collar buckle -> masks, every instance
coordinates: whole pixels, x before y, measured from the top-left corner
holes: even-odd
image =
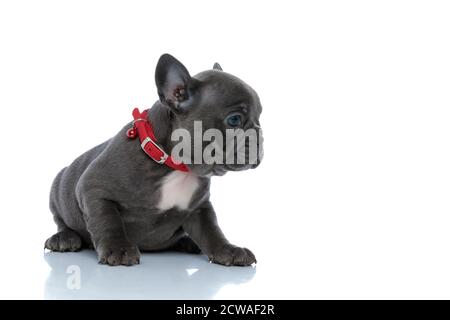
[[[168,154],[157,144],[149,137],[147,137],[142,141],[141,146],[141,147],[146,154],[150,156],[153,160],[159,164],[164,164],[168,157]],[[148,143],[150,143],[162,153],[160,159],[155,158],[155,157],[145,150],[145,148]]]

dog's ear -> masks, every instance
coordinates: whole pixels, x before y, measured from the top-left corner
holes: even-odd
[[[172,108],[176,111],[184,109],[188,104],[189,100],[194,93],[196,81],[192,79],[186,67],[174,57],[168,54],[163,54],[160,58],[157,64],[155,74],[155,79],[159,97],[162,103]]]
[[[223,71],[223,70],[219,63],[215,62],[217,63],[214,63],[213,69]]]

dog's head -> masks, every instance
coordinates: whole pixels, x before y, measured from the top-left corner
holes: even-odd
[[[159,60],[156,68],[155,77],[158,93],[161,103],[171,110],[172,125],[173,129],[171,139],[173,143],[172,155],[174,159],[186,163],[193,172],[202,175],[222,175],[228,171],[236,171],[254,168],[259,165],[263,154],[262,137],[259,119],[262,109],[258,95],[252,88],[239,78],[223,71],[219,64],[215,64],[212,70],[208,70],[191,77],[185,66],[171,55],[163,54]]]

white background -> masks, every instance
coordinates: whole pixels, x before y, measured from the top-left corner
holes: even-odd
[[[450,298],[450,166],[450,5],[443,1],[68,1],[0,1],[0,135],[1,143],[0,298],[187,298],[377,298]],[[221,225],[232,242],[252,248],[258,259],[257,268],[227,268],[208,264],[203,257],[175,254],[144,255],[141,266],[112,268],[97,265],[92,251],[73,254],[44,254],[43,243],[55,230],[48,207],[48,192],[54,175],[78,155],[115,134],[130,119],[133,106],[150,107],[157,98],[153,76],[158,57],[165,52],[175,55],[193,74],[212,67],[217,60],[227,72],[237,75],[257,90],[263,103],[262,125],[265,133],[265,159],[258,169],[213,179],[212,195]],[[81,265],[81,290],[70,291],[65,286],[68,265]]]

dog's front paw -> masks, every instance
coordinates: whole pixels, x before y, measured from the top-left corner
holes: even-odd
[[[113,242],[109,243],[100,244],[96,249],[98,255],[99,263],[103,264],[107,264],[111,266],[125,265],[128,266],[135,265],[140,263],[140,253],[138,247],[127,243],[118,243]]]
[[[213,253],[209,255],[209,259],[211,262],[228,266],[249,266],[252,264],[257,262],[255,257],[253,253],[249,249],[245,248],[238,247],[230,244],[226,244],[213,252]]]

